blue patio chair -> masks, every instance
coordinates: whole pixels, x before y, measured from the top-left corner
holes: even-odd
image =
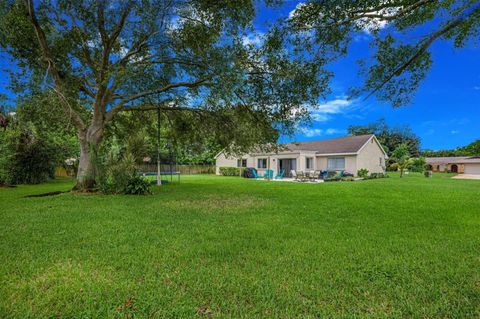
[[[258,174],[257,170],[252,170],[253,175],[255,179],[259,179],[264,177],[263,176],[259,174]]]
[[[273,179],[274,171],[271,169],[270,169],[266,171],[264,177],[264,178]]]
[[[276,174],[275,179],[281,179],[279,180],[283,179],[285,171],[283,170],[281,170],[279,174],[278,172],[277,175]]]

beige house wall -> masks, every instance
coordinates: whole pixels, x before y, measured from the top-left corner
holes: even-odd
[[[223,153],[219,154],[216,160],[216,174],[219,175],[219,167],[238,167],[237,159],[247,159],[247,167],[255,167],[262,175],[266,169],[258,167],[258,159],[265,158],[270,160],[267,167],[277,173],[278,171],[279,159],[296,159],[296,171],[324,170],[328,170],[328,159],[341,157],[345,158],[345,171],[356,175],[358,170],[362,168],[368,169],[370,173],[380,173],[385,171],[385,163],[386,157],[376,139],[372,137],[357,154],[351,154],[344,155],[340,154],[328,155],[316,155],[314,151],[307,151],[287,152],[275,154],[249,154],[239,157],[226,157]],[[314,167],[310,169],[306,169],[306,157],[314,157]]]
[[[457,166],[457,173],[464,173],[465,167],[465,165],[463,164],[458,164],[454,163],[456,164],[428,164],[430,165],[433,172],[451,172],[452,170],[452,166],[455,165]]]
[[[385,172],[386,162],[386,157],[380,146],[375,138],[370,139],[359,152],[357,158],[357,169],[352,173],[356,174],[358,170],[363,168],[368,170],[371,173],[381,173]]]
[[[226,157],[224,153],[222,152],[216,159],[216,174],[219,175],[220,175],[219,168],[222,167],[237,167],[237,158],[233,157]]]

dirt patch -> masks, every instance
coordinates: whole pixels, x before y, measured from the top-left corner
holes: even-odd
[[[0,188],[14,188],[18,187],[16,185],[12,185],[4,184],[0,183]]]
[[[246,196],[236,196],[232,195],[234,196],[228,198],[216,196],[209,196],[204,198],[198,199],[188,199],[171,201],[164,203],[169,207],[176,209],[180,208],[183,209],[191,209],[212,210],[241,209],[245,209],[262,206],[266,204],[264,199],[260,200],[254,197]]]
[[[28,198],[43,197],[59,195],[59,194],[66,193],[66,191],[53,191],[55,192],[51,192],[39,194],[28,195],[24,196],[24,198]]]

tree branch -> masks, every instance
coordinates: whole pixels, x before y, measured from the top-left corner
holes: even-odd
[[[33,3],[33,0],[27,0],[27,4],[30,21],[35,31],[42,53],[44,60],[47,62],[48,66],[47,72],[51,75],[54,81],[56,88],[55,90],[61,101],[65,111],[74,124],[79,130],[85,130],[85,125],[79,114],[74,110],[68,101],[63,91],[63,83],[62,78],[59,73],[50,50],[48,44],[46,36],[37,19]]]
[[[117,112],[121,111],[125,104],[137,99],[155,94],[162,93],[174,88],[183,87],[194,88],[203,85],[207,81],[213,77],[209,76],[192,82],[181,82],[168,84],[161,88],[154,90],[147,91],[141,92],[125,98],[118,102],[106,115],[106,121],[110,121],[114,116]]]
[[[128,1],[128,2],[122,12],[122,14],[119,22],[115,28],[114,29],[109,39],[109,41],[111,44],[116,41],[116,40],[120,34],[125,24],[126,19],[130,13],[132,5],[132,1]]]
[[[104,14],[105,6],[105,0],[101,0],[98,2],[97,11],[97,24],[102,41],[102,42],[105,47],[108,42],[108,37],[107,33],[105,29],[105,18]]]
[[[355,14],[351,17],[344,20],[333,23],[326,25],[326,27],[333,27],[345,25],[365,18],[370,19],[378,19],[384,21],[392,21],[412,12],[420,7],[434,2],[435,4],[436,0],[420,0],[400,10],[396,14],[388,15],[379,13],[379,11],[389,8],[398,8],[402,6],[401,4],[391,5],[383,5],[365,10],[358,10],[351,13]]]
[[[392,78],[396,76],[400,76],[410,65],[424,53],[427,51],[427,50],[435,40],[447,33],[462,23],[471,15],[475,13],[480,12],[480,5],[478,5],[469,12],[466,12],[456,19],[450,22],[439,30],[433,33],[428,37],[426,41],[421,44],[416,52],[405,62],[400,65],[378,85],[373,91],[369,93],[365,99],[367,99],[377,92],[389,82]]]

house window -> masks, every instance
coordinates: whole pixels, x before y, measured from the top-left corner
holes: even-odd
[[[340,157],[336,158],[328,158],[327,169],[330,170],[344,170],[345,168],[345,158],[343,157]]]
[[[307,157],[306,160],[306,169],[313,169],[313,158],[311,157]]]
[[[267,159],[258,159],[258,163],[257,168],[267,168]]]
[[[383,161],[382,157],[379,157],[379,165],[382,166],[383,166]]]
[[[247,159],[238,159],[237,162],[237,167],[247,167]]]

